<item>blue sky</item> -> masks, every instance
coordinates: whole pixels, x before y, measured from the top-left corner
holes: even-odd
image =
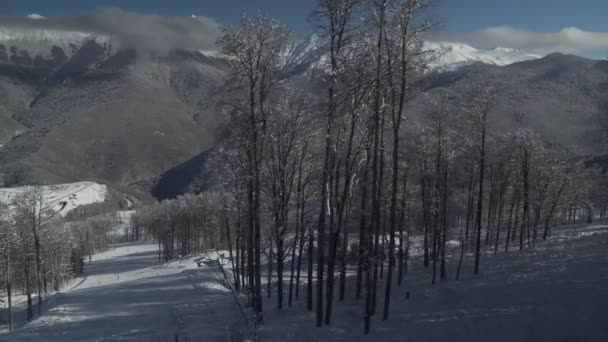
[[[482,47],[501,46],[541,51],[555,50],[578,53],[591,56],[608,55],[608,0],[441,0],[432,13],[443,22],[441,39],[464,42]],[[260,11],[280,19],[298,32],[303,33],[309,31],[308,16],[316,1],[312,0],[101,0],[0,0],[5,5],[0,10],[6,14],[20,16],[35,12],[47,16],[67,16],[87,14],[97,7],[118,7],[125,10],[175,16],[188,16],[193,14],[215,18],[221,23],[235,21],[242,11],[253,13]]]
[[[589,31],[608,31],[608,21],[605,17],[608,13],[608,1],[602,0],[440,0],[436,10],[439,17],[446,19],[448,30],[459,33],[472,32],[491,26],[509,26],[532,31],[557,31],[565,27],[574,26]],[[8,0],[4,10],[11,15],[22,15],[34,12],[49,16],[84,14],[99,6],[119,7],[123,9],[167,15],[184,15],[197,14],[215,18],[222,22],[231,21],[238,17],[242,9],[252,13],[258,10],[277,17],[298,29],[305,29],[307,25],[307,16],[316,0],[162,0]]]
[[[309,13],[315,4],[315,0],[179,0],[9,0],[5,10],[9,15],[25,15],[33,12],[48,16],[78,15],[87,13],[97,7],[118,7],[125,10],[166,15],[188,16],[193,14],[211,17],[221,22],[228,22],[236,20],[244,10],[249,13],[261,12],[278,18],[297,30],[303,31],[309,29],[307,18]]]
[[[492,26],[508,26],[536,32],[549,32],[558,31],[563,28],[573,26],[588,31],[597,31],[608,32],[608,0],[441,0],[437,10],[440,16],[447,18],[448,30],[460,33],[477,31]]]

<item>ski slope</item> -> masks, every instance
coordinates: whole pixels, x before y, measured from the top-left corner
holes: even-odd
[[[339,303],[336,298],[333,325],[321,329],[315,328],[315,315],[305,309],[305,283],[301,287],[301,296],[291,309],[276,310],[276,296],[265,300],[265,325],[258,330],[260,341],[443,341],[531,341],[608,341],[608,326],[604,324],[608,297],[608,224],[560,227],[548,241],[538,241],[536,248],[519,251],[517,244],[508,252],[500,251],[496,256],[489,249],[481,259],[481,274],[473,277],[473,258],[466,258],[460,281],[454,281],[456,259],[448,258],[448,282],[431,285],[430,271],[422,269],[420,258],[413,258],[403,287],[394,287],[391,316],[387,322],[381,320],[384,285],[380,283],[377,314],[373,318],[371,336],[362,335],[363,301],[354,301],[352,283],[346,301]],[[114,249],[97,255],[86,265],[84,278],[76,279],[69,288],[46,299],[44,305],[45,315],[28,324],[24,324],[25,313],[22,303],[16,315],[18,329],[11,334],[0,335],[0,341],[22,342],[57,341],[176,341],[206,341],[242,341],[249,329],[232,294],[223,284],[209,262],[198,268],[193,257],[165,265],[158,264],[156,244],[128,243],[116,245]]]
[[[489,248],[482,257],[479,276],[473,276],[474,259],[471,255],[465,260],[459,282],[454,279],[460,249],[450,249],[447,265],[448,281],[442,283],[437,274],[437,283],[432,286],[432,262],[429,269],[424,269],[418,256],[412,258],[402,286],[393,286],[390,320],[382,321],[382,313],[385,286],[383,280],[379,282],[376,313],[372,318],[370,336],[363,335],[363,317],[364,299],[354,300],[355,287],[354,280],[347,282],[347,293],[344,302],[339,302],[336,286],[332,324],[323,328],[315,328],[315,312],[306,311],[306,265],[301,266],[304,273],[299,298],[290,309],[276,311],[276,296],[265,300],[265,325],[258,335],[261,341],[300,341],[304,342],[323,341],[368,341],[421,342],[430,341],[473,342],[608,341],[608,326],[606,322],[608,311],[608,224],[583,224],[555,228],[552,237],[546,241],[540,240],[535,247],[519,251],[518,242],[506,254],[502,248],[496,256]],[[350,271],[355,274],[355,267],[351,266]],[[289,262],[285,270],[289,273]]]
[[[44,302],[46,313],[41,317],[19,328],[11,334],[0,336],[0,341],[22,342],[29,341],[61,342],[82,341],[140,341],[145,342],[164,341],[221,341],[238,340],[246,330],[246,324],[230,291],[222,285],[215,271],[210,267],[197,267],[193,257],[165,265],[159,265],[156,244],[127,243],[118,245],[110,251],[96,255],[85,267],[85,277],[74,282],[71,288],[56,294]],[[16,319],[22,321],[26,314],[22,311],[17,313]]]
[[[108,189],[106,185],[90,182],[78,182],[65,184],[42,186],[42,191],[50,207],[64,217],[71,210],[84,205],[99,203],[103,203],[106,199],[108,194]],[[0,188],[0,202],[10,204],[13,199],[17,196],[31,190],[31,187],[8,188]]]

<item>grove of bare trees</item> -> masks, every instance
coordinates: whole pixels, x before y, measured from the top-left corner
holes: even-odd
[[[276,292],[276,308],[282,310],[300,299],[303,285],[307,310],[315,312],[317,326],[331,325],[337,302],[349,299],[361,301],[364,333],[370,333],[372,317],[382,310],[381,319],[389,320],[395,291],[405,291],[409,263],[419,262],[429,271],[429,284],[460,279],[462,272],[482,273],[484,262],[491,262],[491,254],[527,249],[550,237],[553,225],[604,217],[606,204],[590,187],[601,179],[571,148],[552,144],[529,128],[496,129],[493,109],[501,90],[491,78],[470,83],[457,94],[445,92],[419,101],[425,108],[412,108],[412,100],[422,97],[418,86],[434,53],[422,50],[422,36],[434,26],[427,16],[430,0],[319,0],[312,17],[325,54],[319,63],[299,77],[287,77],[283,51],[287,50],[291,34],[286,26],[266,16],[243,16],[239,23],[225,27],[219,43],[231,66],[223,109],[226,130],[212,162],[218,179],[214,192],[163,203],[138,219],[159,241],[160,258],[170,259],[190,252],[214,248],[227,249],[232,264],[235,290],[246,294],[259,325],[264,321],[262,298]],[[422,249],[418,259],[414,247]]]
[[[80,221],[67,222],[51,207],[47,191],[43,187],[33,186],[12,197],[9,203],[0,203],[0,274],[2,274],[2,288],[5,295],[9,330],[13,328],[13,296],[25,296],[27,319],[32,320],[36,312],[39,317],[43,312],[43,298],[46,293],[60,290],[71,278],[82,274],[85,257],[108,248],[111,242],[111,231],[115,224],[112,218],[102,216]],[[35,299],[38,305],[33,305]]]

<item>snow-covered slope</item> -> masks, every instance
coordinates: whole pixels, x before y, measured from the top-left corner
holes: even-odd
[[[158,265],[158,245],[141,242],[117,244],[109,251],[95,255],[85,265],[85,276],[76,279],[66,289],[48,296],[43,305],[45,313],[31,322],[25,322],[25,315],[14,314],[15,329],[12,333],[0,334],[0,341],[23,342],[43,341],[48,342],[121,341],[139,342],[170,341],[248,341],[249,333],[248,317],[243,315],[231,291],[224,283],[214,262],[208,258],[202,258],[203,264],[196,266],[200,256],[186,257],[174,262]],[[23,302],[18,302],[14,311],[26,312]]]
[[[317,63],[322,57],[322,53],[323,43],[320,37],[314,34],[305,39],[293,41],[281,52],[280,59],[282,65],[297,65],[311,63]]]
[[[453,70],[459,67],[479,62],[491,65],[503,66],[512,64],[518,62],[542,58],[542,55],[532,54],[516,49],[498,47],[490,50],[478,49],[466,44],[449,42],[438,42],[426,41],[423,45],[423,49],[434,52],[434,55],[428,66],[433,70],[440,71],[446,71]]]
[[[106,185],[90,182],[78,182],[65,184],[42,186],[42,190],[50,207],[60,214],[65,215],[73,209],[85,205],[104,202],[108,193],[108,189]],[[9,204],[17,196],[31,190],[31,187],[8,188],[0,188],[0,201]]]

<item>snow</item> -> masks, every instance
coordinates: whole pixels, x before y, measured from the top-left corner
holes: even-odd
[[[306,39],[294,41],[287,45],[285,49],[280,53],[279,58],[280,64],[284,66],[289,66],[306,65],[307,63],[311,63],[311,68],[314,68],[324,64],[322,60],[326,58],[322,52],[324,51],[323,40],[317,35],[313,34]]]
[[[63,29],[50,29],[19,27],[9,27],[0,25],[0,43],[9,46],[17,46],[23,50],[27,50],[31,56],[41,55],[48,58],[53,46],[59,46],[69,57],[75,52],[73,48],[82,46],[86,41],[94,39],[100,44],[110,43],[110,38],[107,34]],[[429,64],[430,70],[439,72],[454,70],[462,66],[478,62],[492,65],[503,66],[522,61],[541,58],[542,56],[510,48],[500,47],[488,50],[475,48],[469,45],[462,43],[442,41],[423,41],[423,49],[436,52],[436,56]],[[311,69],[324,65],[327,56],[324,52],[323,42],[321,38],[313,34],[307,38],[291,42],[278,57],[282,65],[290,67],[296,67],[304,66]],[[227,58],[220,51],[199,49],[199,53],[212,58]],[[32,14],[27,17],[33,20],[40,20],[45,18],[38,14]],[[192,19],[197,19],[197,15],[192,15]]]
[[[72,46],[80,47],[85,42],[93,37],[91,34],[83,32],[66,30],[26,28],[4,27],[0,25],[0,44],[7,46],[16,46],[21,50],[26,50],[32,57],[39,55],[46,57],[50,57],[50,53],[53,46],[57,46],[61,48],[68,57],[72,56],[75,52]]]
[[[220,51],[214,50],[199,50],[199,53],[207,57],[214,58],[226,58],[226,56],[222,53]]]
[[[73,183],[43,186],[41,187],[50,207],[63,216],[73,209],[85,205],[104,202],[108,193],[108,189],[106,185],[90,182],[79,182]],[[27,186],[26,187],[8,188],[0,188],[0,201],[9,204],[17,196],[31,190],[31,187]]]
[[[370,339],[382,341],[505,341],[608,341],[608,327],[603,323],[608,300],[608,224],[581,225],[555,228],[550,240],[538,242],[536,248],[519,251],[500,252],[496,255],[489,251],[481,258],[481,274],[475,278],[472,273],[473,259],[469,256],[465,261],[460,281],[454,280],[456,258],[448,258],[448,282],[432,285],[429,270],[424,270],[418,257],[412,259],[404,287],[394,287],[390,318],[387,322],[380,319],[383,302],[384,283],[379,283],[378,310],[372,321],[372,334],[366,338],[362,333],[363,317],[363,301],[353,300],[353,284],[349,280],[347,297],[344,302],[335,301],[333,318],[331,327],[315,328],[315,315],[305,310],[305,279],[300,289],[301,296],[292,308],[276,309],[276,291],[264,304],[265,324],[258,329],[257,336],[261,341],[366,341]],[[159,264],[156,244],[139,242],[118,244],[111,250],[95,255],[85,268],[85,277],[74,280],[67,289],[46,298],[44,303],[45,315],[26,325],[23,303],[17,305],[17,330],[9,335],[0,335],[0,341],[26,342],[33,341],[174,341],[176,335],[179,341],[213,341],[242,340],[249,335],[248,320],[220,275],[219,264],[227,269],[230,265],[226,251],[211,251],[202,257],[189,257],[164,265]],[[126,217],[132,212],[122,212],[117,217]]]
[[[490,50],[478,49],[463,43],[447,42],[423,41],[422,50],[433,52],[433,56],[429,63],[429,67],[430,71],[441,72],[454,70],[460,67],[478,62],[491,65],[504,66],[518,62],[540,58],[544,56],[529,53],[516,49],[502,47],[498,47]],[[316,35],[312,35],[306,39],[293,42],[281,53],[279,57],[282,64],[287,66],[310,65],[310,68],[316,68],[325,65],[327,55],[323,53],[323,46],[321,38]]]
[[[491,65],[504,66],[523,61],[542,58],[543,56],[529,53],[516,49],[498,47],[490,50],[478,49],[463,43],[425,41],[423,45],[423,49],[429,51],[434,51],[437,55],[429,64],[430,70],[441,71],[447,71],[454,70],[462,66],[478,62]]]
[[[47,28],[49,29],[29,27],[23,27],[3,26],[0,23],[0,43],[8,47],[16,46],[21,50],[27,51],[32,58],[38,55],[47,58],[51,57],[51,49],[55,46],[60,47],[69,58],[77,51],[73,48],[79,49],[85,42],[94,39],[100,44],[108,43],[110,39],[107,35],[75,30]],[[33,19],[37,21],[42,19]]]
[[[363,336],[363,316],[364,300],[354,300],[354,278],[348,281],[345,302],[338,302],[337,278],[332,325],[321,328],[315,328],[315,313],[306,311],[306,265],[302,265],[303,273],[299,300],[295,301],[292,308],[276,309],[276,286],[269,300],[264,294],[265,324],[257,334],[262,341],[443,341],[466,342],[559,341],[608,341],[608,326],[604,323],[608,298],[608,224],[570,226],[555,228],[551,239],[538,242],[535,248],[518,251],[518,245],[506,253],[501,250],[496,256],[489,249],[481,258],[480,276],[473,276],[474,259],[471,255],[465,259],[460,280],[454,280],[459,250],[449,250],[453,257],[448,258],[447,268],[448,282],[442,284],[437,276],[437,285],[431,285],[432,269],[424,270],[421,257],[414,257],[409,264],[409,273],[404,279],[404,285],[393,287],[391,314],[388,321],[381,321],[385,286],[382,279],[378,286],[378,304],[376,314],[372,319],[372,330],[369,336]],[[288,259],[285,263],[286,271],[285,304],[288,298],[288,275],[290,263]],[[355,271],[351,265],[349,275]]]
[[[192,257],[163,265],[158,264],[157,244],[139,243],[117,244],[112,250],[95,255],[90,263],[85,265],[85,277],[77,280],[76,285],[45,300],[46,314],[28,324],[19,326],[12,334],[0,336],[0,340],[17,342],[24,341],[175,341],[216,341],[239,340],[246,334],[247,328],[232,294],[221,282],[215,270],[205,264],[199,268]],[[15,318],[23,320],[25,313],[20,311]]]

